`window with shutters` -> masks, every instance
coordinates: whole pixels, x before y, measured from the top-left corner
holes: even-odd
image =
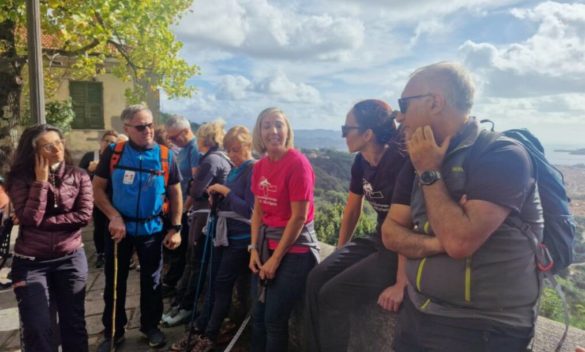
[[[101,82],[83,81],[70,81],[69,86],[75,118],[72,123],[72,128],[77,129],[104,129],[104,116],[103,95],[103,86]]]

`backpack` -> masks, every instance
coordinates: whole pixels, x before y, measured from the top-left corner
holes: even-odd
[[[538,269],[542,272],[550,271],[555,275],[569,266],[573,260],[573,250],[576,231],[576,223],[569,206],[570,200],[567,194],[562,173],[546,159],[543,146],[537,138],[527,129],[514,129],[501,132],[493,132],[493,122],[491,131],[482,130],[471,150],[473,154],[479,155],[487,148],[489,144],[501,136],[506,137],[520,143],[530,155],[535,173],[535,177],[543,210],[544,223],[543,242],[538,244],[539,253],[537,257],[538,261]],[[492,122],[487,119],[480,122]]]
[[[531,235],[527,225],[520,219],[516,217],[510,217],[505,221],[510,221],[513,225],[521,229],[524,234],[530,239],[535,253],[537,268],[550,283],[559,296],[563,304],[565,328],[562,336],[554,351],[560,351],[568,332],[569,322],[569,312],[565,296],[560,285],[555,278],[555,274],[568,267],[573,262],[573,252],[576,229],[576,223],[569,206],[570,200],[567,194],[562,173],[547,160],[542,145],[536,136],[526,129],[513,129],[501,132],[494,132],[494,123],[489,120],[480,120],[481,123],[491,123],[491,130],[481,130],[476,142],[472,146],[470,159],[480,155],[494,141],[502,136],[520,143],[530,155],[542,207],[544,221],[543,240],[540,244],[536,236]]]
[[[169,148],[163,145],[159,145],[160,149],[160,158],[162,166],[162,170],[158,171],[157,175],[163,175],[165,188],[167,187],[169,178]],[[118,165],[125,147],[126,142],[120,142],[115,145],[112,156],[111,154],[109,169],[111,174]],[[163,214],[164,215],[168,214],[169,208],[169,203],[168,198],[165,198],[162,210]]]

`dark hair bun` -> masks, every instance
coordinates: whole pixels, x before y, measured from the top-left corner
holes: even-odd
[[[376,142],[383,144],[389,144],[395,137],[398,134],[395,121],[395,114],[389,104],[381,100],[374,99],[362,100],[353,106],[352,111],[361,130],[371,129],[376,137]]]

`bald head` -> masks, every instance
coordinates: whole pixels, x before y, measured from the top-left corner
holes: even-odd
[[[425,88],[430,92],[439,93],[444,96],[446,103],[454,109],[466,115],[470,113],[472,107],[475,90],[474,84],[468,71],[462,65],[451,62],[440,62],[417,69],[411,76],[409,84],[415,84]]]

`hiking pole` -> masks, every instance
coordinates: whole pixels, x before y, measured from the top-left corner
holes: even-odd
[[[245,319],[240,326],[228,345],[224,350],[224,352],[230,352],[231,350],[239,339],[250,320],[251,318],[251,311],[250,311]]]
[[[206,238],[204,243],[203,254],[200,267],[197,286],[189,324],[189,329],[187,343],[184,351],[187,352],[191,343],[193,332],[194,319],[198,305],[198,302],[202,284],[203,284],[205,278],[203,275],[205,267],[207,256],[207,252],[212,244],[211,238],[215,231],[215,221],[217,213],[217,209],[218,197],[213,195],[213,200],[212,205],[208,219],[208,225]],[[210,280],[212,279],[210,275]],[[210,255],[211,258],[211,252]]]
[[[209,236],[207,236],[204,243],[203,254],[201,262],[196,290],[195,296],[190,319],[189,324],[189,329],[187,343],[185,347],[185,352],[188,352],[189,347],[191,342],[193,331],[194,320],[198,303],[198,298],[200,293],[201,285],[203,281],[202,279],[205,265],[205,261],[206,259],[209,240]]]
[[[118,268],[118,242],[114,241],[114,268],[113,297],[112,320],[112,324],[110,338],[111,336],[110,347],[111,352],[115,351],[115,339],[116,317],[117,295]]]

